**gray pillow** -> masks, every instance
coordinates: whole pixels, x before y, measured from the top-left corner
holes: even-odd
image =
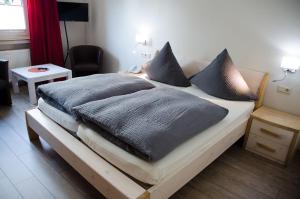
[[[152,80],[164,83],[171,85],[183,87],[187,87],[191,85],[189,81],[185,76],[173,53],[170,45],[168,41],[156,57],[152,60],[151,64],[145,68],[145,70],[149,78]]]
[[[228,53],[227,49],[225,49],[202,71],[198,73],[191,78],[191,82],[202,90],[210,95],[220,98],[229,100],[242,101],[250,101],[257,100],[257,96],[251,92],[249,87],[244,79],[240,73],[236,68],[231,58]]]

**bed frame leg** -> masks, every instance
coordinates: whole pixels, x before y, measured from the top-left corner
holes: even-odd
[[[145,191],[142,195],[137,198],[138,199],[150,199],[150,193],[147,191]]]
[[[27,131],[29,139],[31,142],[35,141],[39,139],[39,135],[28,125],[28,118],[27,118],[28,116],[26,112],[25,113],[26,123]]]
[[[28,135],[31,142],[35,141],[39,139],[39,135],[29,127],[27,126]]]

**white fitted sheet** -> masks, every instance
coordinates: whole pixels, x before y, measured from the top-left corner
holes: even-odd
[[[39,98],[38,103],[38,108],[46,115],[51,119],[64,128],[69,131],[73,133],[76,133],[78,129],[79,123],[70,115],[60,110],[59,110],[45,102],[42,98]]]
[[[194,95],[203,98],[228,109],[229,113],[222,121],[200,133],[191,139],[183,143],[159,161],[152,163],[147,162],[129,153],[108,141],[102,137],[96,132],[83,124],[80,124],[77,134],[85,144],[113,165],[136,179],[149,184],[156,184],[172,173],[176,172],[180,169],[183,168],[193,160],[198,157],[211,145],[218,142],[231,133],[235,133],[239,135],[243,135],[247,121],[254,108],[254,102],[242,102],[223,100],[206,94],[194,86],[183,88],[171,86],[156,82],[150,81],[157,86],[163,86],[172,87]]]

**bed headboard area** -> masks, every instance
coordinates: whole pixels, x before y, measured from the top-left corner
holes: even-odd
[[[250,89],[252,92],[257,94],[258,98],[255,105],[255,109],[257,109],[263,105],[264,98],[266,89],[269,79],[269,74],[267,73],[257,71],[245,68],[239,68],[239,70],[245,80],[250,88]]]

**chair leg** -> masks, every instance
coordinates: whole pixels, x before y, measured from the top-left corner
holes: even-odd
[[[6,104],[10,106],[12,105],[12,101],[10,88],[7,88],[6,91]]]
[[[72,75],[73,79],[75,77],[77,77],[77,75],[75,71],[73,69],[72,71]]]
[[[12,102],[10,90],[11,89],[7,88],[2,91],[2,95],[0,96],[1,98],[1,104],[9,106],[13,105],[12,104]]]

